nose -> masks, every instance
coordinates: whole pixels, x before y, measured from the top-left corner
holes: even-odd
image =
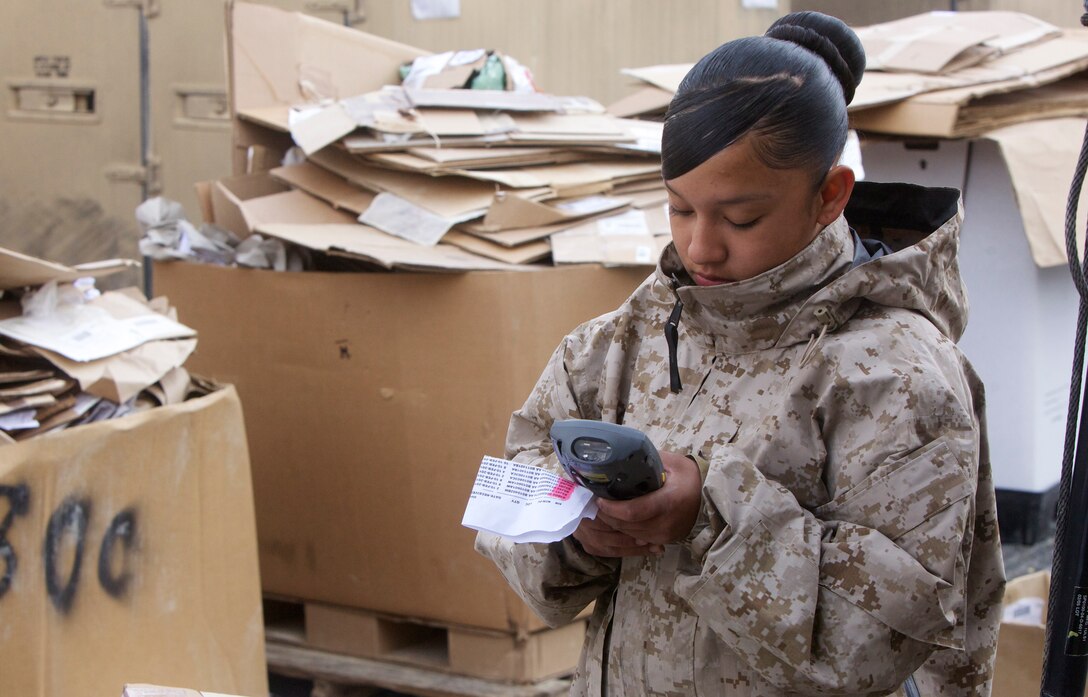
[[[694,264],[701,266],[709,266],[725,262],[729,256],[724,237],[712,220],[708,220],[705,216],[701,216],[694,222],[687,250],[689,260]]]

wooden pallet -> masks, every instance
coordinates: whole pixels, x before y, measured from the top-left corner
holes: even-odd
[[[451,696],[500,695],[539,697],[566,694],[585,634],[586,624],[584,618],[564,627],[518,636],[510,633],[441,624],[316,603],[287,602],[265,598],[267,654],[270,671],[283,675],[307,678],[329,686],[327,694],[345,694],[340,687],[351,685],[372,685],[411,694]]]

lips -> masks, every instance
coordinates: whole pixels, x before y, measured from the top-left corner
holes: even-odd
[[[724,284],[730,282],[728,279],[705,275],[697,273],[692,273],[691,275],[696,284],[700,286],[712,286]]]

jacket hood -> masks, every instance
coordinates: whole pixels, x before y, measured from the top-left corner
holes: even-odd
[[[968,304],[957,261],[957,254],[962,212],[958,190],[946,188],[927,188],[914,185],[858,182],[843,216],[821,231],[805,249],[779,266],[745,281],[709,287],[694,286],[671,243],[662,254],[656,273],[655,294],[665,302],[679,299],[684,305],[682,322],[696,325],[714,339],[715,350],[732,353],[753,351],[807,341],[846,322],[864,300],[888,307],[897,307],[919,312],[950,339],[957,341],[965,328]],[[855,238],[880,240],[891,249],[891,253],[856,264]]]

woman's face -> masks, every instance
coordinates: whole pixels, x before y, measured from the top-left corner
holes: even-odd
[[[772,169],[760,163],[746,136],[680,177],[664,182],[668,190],[670,223],[675,247],[686,270],[698,285],[707,286],[746,280],[783,263],[805,248],[825,226],[834,221],[842,211],[853,185],[853,173],[846,167],[834,167],[818,189],[813,186],[812,173],[804,169]],[[838,200],[844,183],[846,190],[840,206]]]

